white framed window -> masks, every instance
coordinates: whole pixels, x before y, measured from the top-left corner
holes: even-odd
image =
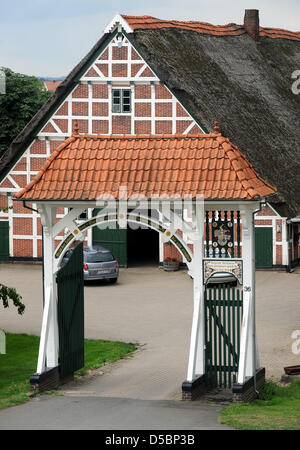
[[[126,89],[122,88],[113,88],[112,91],[112,113],[130,113],[131,111],[131,90],[127,88]]]

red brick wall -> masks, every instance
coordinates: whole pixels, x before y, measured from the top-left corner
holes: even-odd
[[[135,98],[138,99],[151,99],[151,86],[148,84],[144,84],[146,85],[135,85],[134,89],[135,93]]]
[[[112,133],[115,134],[130,134],[131,132],[131,117],[129,116],[125,116],[119,115],[121,116],[114,115],[112,118]]]
[[[58,115],[68,115],[68,102],[64,102],[62,106],[59,109],[56,114],[56,115],[60,116]]]
[[[258,213],[256,213],[256,216],[274,216],[278,215],[273,211],[274,210],[267,205],[264,205]]]
[[[104,103],[100,102],[102,103],[92,103],[92,112],[93,116],[107,116],[108,114],[108,103]]]
[[[272,225],[272,220],[266,219],[265,220],[259,219],[260,220],[255,220],[255,225],[261,225],[259,226],[268,225]]]
[[[143,121],[135,121],[135,134],[151,134],[151,121],[141,120]]]
[[[276,245],[276,263],[277,265],[281,265],[282,263],[282,246],[280,245]]]
[[[176,258],[177,260],[182,261],[182,256],[181,254],[173,244],[171,245],[165,244],[164,247],[164,259],[169,258]]]
[[[8,199],[7,195],[3,194],[2,196],[0,193],[0,208],[7,208],[8,206]]]
[[[144,103],[140,102],[142,103],[136,103],[135,105],[135,109],[134,114],[135,112],[135,117],[151,117],[151,104],[149,103]]]
[[[30,147],[30,154],[46,154],[46,142],[47,141],[43,140],[36,139],[32,144]]]
[[[108,121],[100,120],[93,120],[92,123],[92,133],[108,134],[109,130],[109,123]]]
[[[95,99],[107,99],[108,97],[108,87],[107,85],[99,84],[93,84],[92,87],[92,97]]]
[[[72,105],[72,112],[73,116],[87,116],[88,114],[88,103],[86,102],[73,102]]]
[[[72,94],[72,98],[88,98],[88,85],[86,84],[79,84],[75,89]]]
[[[124,46],[120,48],[118,47],[113,47],[112,50],[112,59],[115,60],[127,60],[128,56],[128,48]]]
[[[68,120],[66,119],[53,119],[54,123],[58,126],[62,133],[68,133]]]
[[[32,218],[19,218],[15,217],[13,223],[13,234],[16,235],[32,235]]]
[[[14,253],[14,257],[32,257],[33,253],[33,244],[32,240],[26,239],[21,240],[17,239],[13,240]]]

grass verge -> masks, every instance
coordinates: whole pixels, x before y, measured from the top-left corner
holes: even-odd
[[[28,396],[30,390],[29,381],[30,376],[36,371],[36,367],[40,338],[36,336],[21,334],[14,334],[6,333],[6,354],[0,354],[0,409],[27,401],[29,397]],[[133,344],[128,344],[120,342],[116,342],[100,340],[85,340],[85,366],[74,374],[82,375],[89,370],[98,368],[104,364],[110,363],[129,356],[137,347]]]
[[[264,387],[260,392],[260,399],[254,401],[250,403],[239,403],[231,405],[222,410],[220,419],[221,423],[226,424],[234,428],[244,430],[300,430],[300,380],[295,380],[286,387],[278,385],[272,381],[267,381]]]

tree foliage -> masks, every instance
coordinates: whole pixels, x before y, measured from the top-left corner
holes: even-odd
[[[18,308],[18,314],[22,315],[25,309],[25,305],[21,302],[22,297],[17,292],[15,288],[11,288],[6,286],[2,284],[0,284],[0,301],[2,300],[4,308],[10,307],[9,306],[9,300],[12,300],[14,305]]]
[[[35,77],[16,73],[9,69],[1,67],[1,70],[5,73],[6,89],[6,94],[0,94],[0,156],[7,148],[13,140],[16,137],[52,94],[52,93],[46,90],[43,84]]]

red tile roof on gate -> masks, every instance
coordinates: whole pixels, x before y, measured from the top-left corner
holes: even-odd
[[[217,132],[198,135],[118,136],[84,135],[74,134],[55,150],[42,169],[26,187],[16,194],[17,198],[25,200],[95,200],[109,194],[118,199],[120,186],[127,186],[127,199],[137,193],[148,198],[155,196],[163,196],[167,198],[202,195],[207,199],[257,199],[275,193],[276,189],[262,179],[255,171],[244,155],[226,138]]]
[[[133,30],[138,29],[150,29],[173,28],[177,28],[186,30],[195,31],[199,33],[219,36],[238,35],[246,34],[245,26],[232,23],[225,25],[215,25],[203,22],[195,21],[189,21],[167,20],[160,19],[150,16],[137,16],[121,15],[127,22]],[[274,28],[269,28],[259,27],[259,32],[260,36],[265,36],[273,38],[280,38],[300,41],[300,32],[296,32],[292,31]]]

